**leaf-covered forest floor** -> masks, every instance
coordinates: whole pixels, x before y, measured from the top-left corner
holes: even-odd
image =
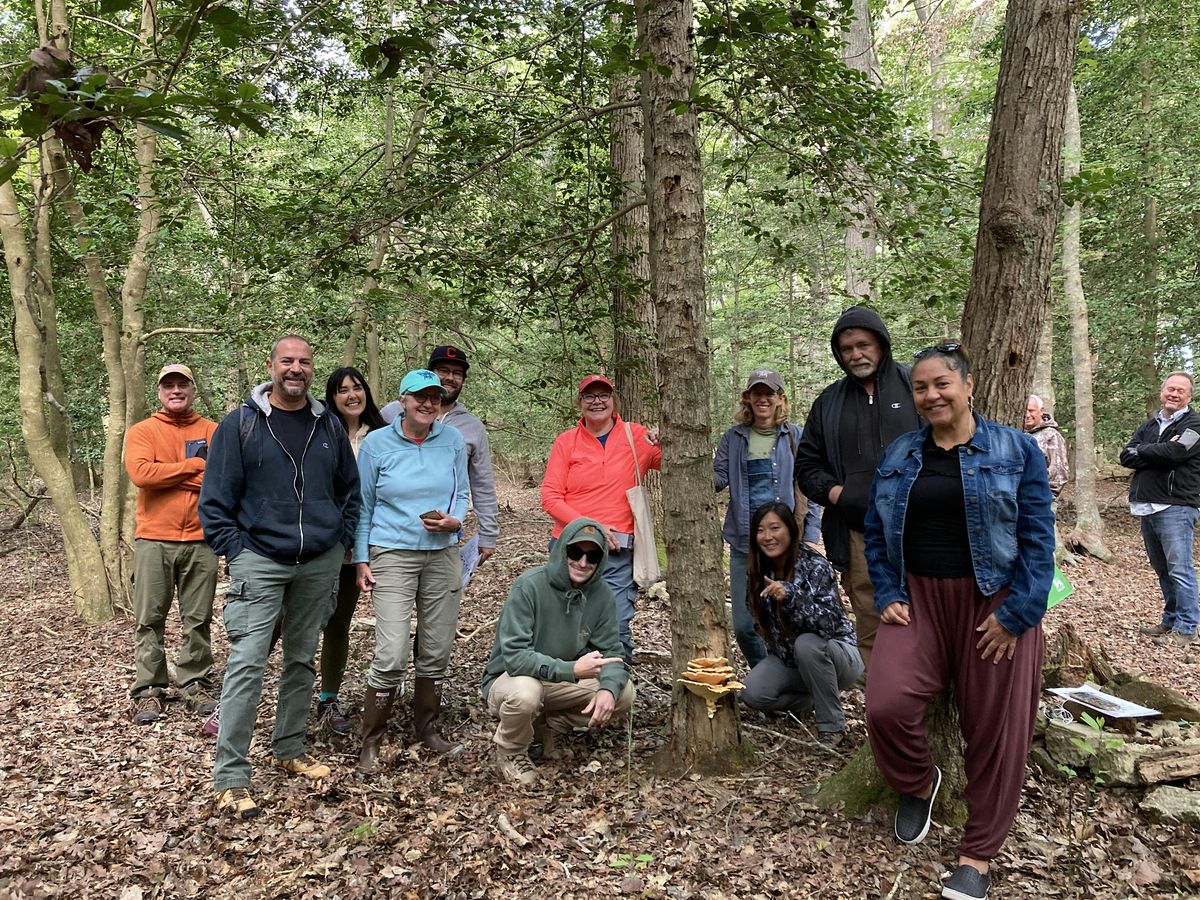
[[[503,487],[501,551],[477,576],[464,603],[447,695],[446,725],[467,749],[448,761],[405,747],[407,707],[393,720],[393,761],[386,774],[366,784],[351,776],[358,740],[314,736],[312,750],[335,768],[332,778],[314,786],[273,771],[268,764],[278,653],[272,660],[252,752],[261,817],[243,824],[214,816],[210,786],[214,743],[180,701],[153,727],[130,724],[131,628],[127,617],[89,628],[71,615],[61,544],[49,519],[0,536],[0,589],[6,614],[0,626],[0,897],[289,897],[605,897],[937,897],[939,874],[954,860],[959,832],[935,824],[924,845],[898,846],[884,809],[853,822],[813,806],[811,790],[864,742],[861,692],[846,695],[852,734],[835,752],[816,745],[803,725],[790,721],[745,719],[743,735],[754,751],[744,772],[725,777],[655,775],[652,756],[664,741],[671,675],[667,656],[647,655],[637,665],[639,691],[629,742],[623,726],[576,739],[571,763],[545,763],[540,785],[525,793],[499,782],[492,765],[489,718],[478,693],[479,677],[507,587],[519,572],[542,561],[549,529],[533,487]],[[996,862],[992,896],[1057,898],[1195,895],[1200,886],[1200,851],[1193,831],[1149,823],[1136,810],[1139,790],[1097,788],[1030,770],[1015,830]],[[1136,625],[1158,621],[1158,590],[1116,483],[1104,486],[1111,565],[1088,560],[1068,571],[1077,593],[1047,617],[1048,633],[1067,621],[1125,670],[1138,670],[1200,701],[1196,659],[1136,636]],[[669,651],[666,606],[645,599],[633,626],[639,648]],[[344,699],[359,703],[371,650],[370,631],[355,629]],[[217,617],[213,646],[222,665],[226,648]],[[172,654],[179,631],[173,622],[167,637]]]

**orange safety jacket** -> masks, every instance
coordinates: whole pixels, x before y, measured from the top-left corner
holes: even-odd
[[[124,463],[131,480],[139,489],[137,495],[136,536],[143,539],[166,541],[199,541],[204,537],[197,511],[199,494],[206,460],[198,457],[186,458],[187,441],[206,440],[210,446],[216,423],[193,412],[184,417],[174,418],[161,411],[131,427],[126,435]]]
[[[625,421],[614,414],[614,426],[607,434],[605,445],[587,430],[581,418],[577,427],[560,434],[553,443],[542,486],[542,507],[554,520],[553,535],[556,539],[567,524],[579,517],[590,517],[613,531],[632,535],[634,525],[632,512],[625,492],[637,483],[631,446],[625,431]],[[639,470],[643,478],[647,470],[661,468],[661,448],[646,439],[647,428],[637,423],[629,423],[637,453]]]

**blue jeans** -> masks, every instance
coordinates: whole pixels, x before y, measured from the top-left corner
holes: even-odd
[[[637,588],[633,574],[633,548],[614,551],[610,548],[605,566],[601,574],[602,579],[609,585],[615,596],[619,637],[624,649],[625,662],[632,665],[633,646],[630,623],[636,612],[636,602]],[[552,552],[557,542],[557,537],[549,540],[548,549]]]
[[[1165,603],[1162,622],[1164,628],[1190,635],[1196,634],[1200,619],[1200,606],[1198,600],[1197,577],[1193,561],[1193,547],[1194,529],[1200,510],[1191,506],[1172,505],[1159,512],[1140,517],[1141,534],[1151,565],[1158,577]]]
[[[755,629],[755,624],[747,603],[747,554],[730,549],[730,591],[733,626],[735,637],[749,668],[752,669],[767,656],[767,652],[764,643]]]
[[[214,790],[250,786],[251,766],[248,757],[272,635],[282,610],[283,657],[272,742],[272,757],[291,760],[305,752],[305,732],[315,675],[314,659],[320,632],[334,610],[338,575],[346,550],[339,542],[319,557],[298,565],[283,564],[243,549],[229,564],[230,581],[223,616],[230,647],[221,697],[221,713],[214,768]]]

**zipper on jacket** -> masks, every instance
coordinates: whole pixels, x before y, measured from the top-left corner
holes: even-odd
[[[303,519],[303,493],[297,486],[297,481],[301,476],[303,462],[313,435],[316,429],[316,421],[306,443],[301,458],[300,464],[298,467],[295,459],[274,433],[268,416],[265,417],[268,430],[281,449],[292,463],[295,473],[293,481],[293,491],[298,500],[298,529],[300,541],[296,560],[296,564],[300,565],[304,546]]]

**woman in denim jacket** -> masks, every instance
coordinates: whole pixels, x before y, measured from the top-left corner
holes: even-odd
[[[1040,690],[1043,642],[1040,624],[1053,576],[1054,522],[1045,460],[1031,437],[974,414],[968,359],[959,344],[944,344],[918,352],[912,372],[913,402],[928,426],[900,437],[887,448],[877,468],[866,521],[866,556],[881,622],[866,693],[866,715],[872,752],[884,776],[901,797],[895,823],[896,838],[909,844],[925,838],[942,775],[931,759],[924,729],[925,708],[932,697],[953,683],[965,746],[967,821],[959,848],[959,866],[943,886],[942,897],[960,900],[987,897],[989,863],[1005,840],[1017,810]]]

